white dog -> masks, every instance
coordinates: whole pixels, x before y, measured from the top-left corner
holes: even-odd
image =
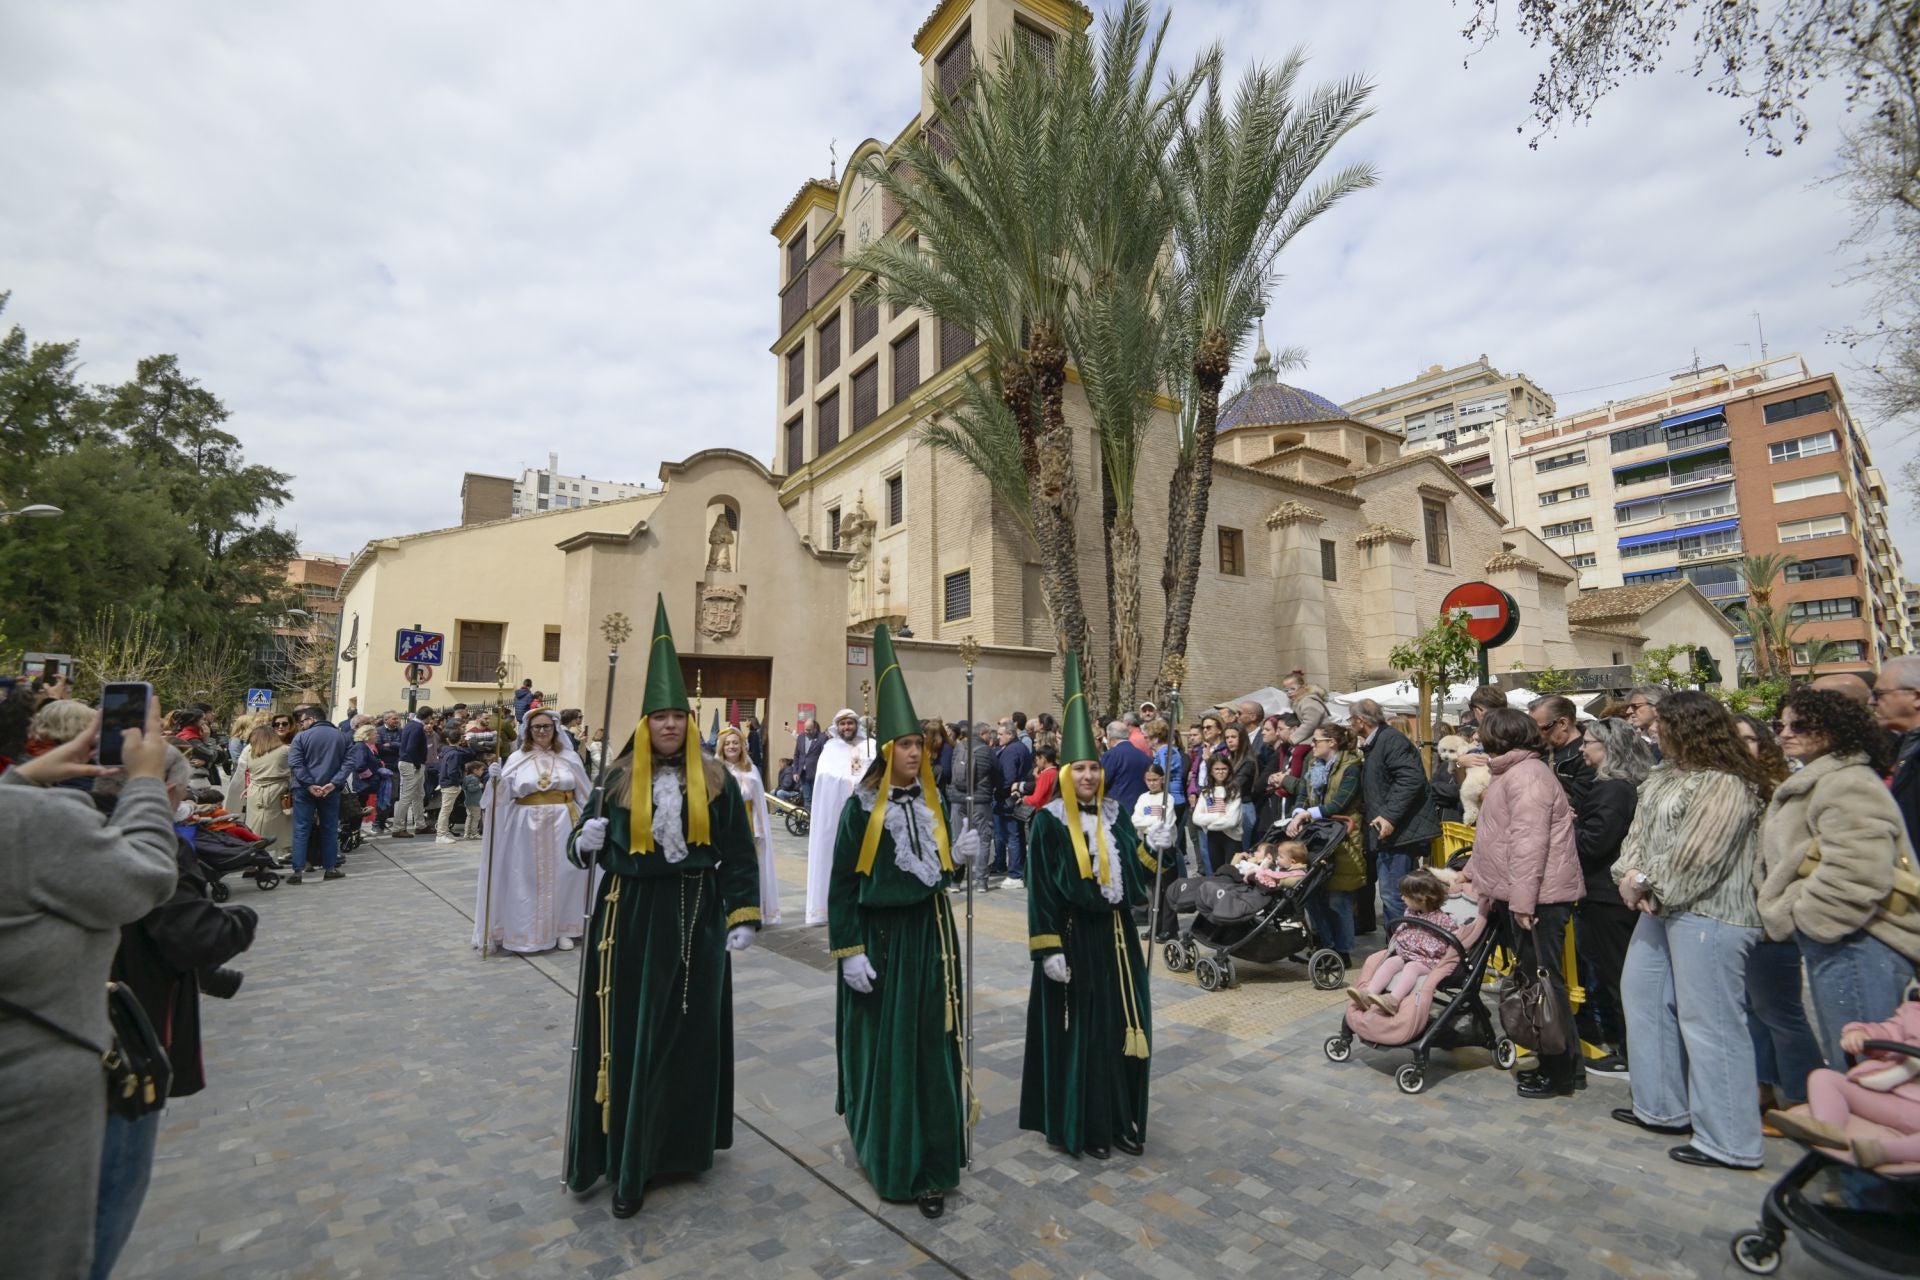
[[[1465,822],[1470,825],[1476,824],[1481,801],[1490,784],[1491,776],[1485,753],[1459,735],[1447,735],[1438,740],[1436,750],[1442,761],[1450,768],[1459,782]]]

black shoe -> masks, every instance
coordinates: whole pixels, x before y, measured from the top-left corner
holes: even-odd
[[[297,871],[288,875],[285,880],[286,883],[292,885],[298,885],[303,883],[303,874]]]
[[[1103,1145],[1088,1144],[1084,1149],[1084,1154],[1093,1158],[1101,1160],[1106,1160],[1110,1158],[1111,1152],[1109,1148]]]
[[[1354,967],[1354,961],[1351,953],[1346,953],[1342,952],[1341,957],[1344,967],[1350,970]]]
[[[346,874],[345,871],[337,867],[325,871],[323,880],[334,880],[344,878]]]
[[[1113,1141],[1115,1146],[1128,1155],[1137,1157],[1142,1155],[1144,1151],[1143,1144],[1135,1141],[1126,1135],[1122,1134],[1114,1137]]]
[[[1680,1163],[1700,1167],[1719,1168],[1740,1171],[1751,1171],[1761,1166],[1755,1165],[1740,1165],[1721,1160],[1697,1149],[1690,1144],[1670,1148],[1669,1154],[1672,1159]]]
[[[1532,1074],[1530,1078],[1523,1078],[1518,1081],[1516,1091],[1519,1097],[1533,1099],[1537,1099],[1572,1096],[1577,1090],[1576,1082],[1570,1079],[1565,1081],[1556,1082],[1537,1074]]]
[[[929,1219],[939,1219],[944,1213],[944,1193],[933,1192],[921,1195],[917,1199],[918,1207],[923,1216]]]
[[[626,1199],[615,1195],[612,1201],[611,1212],[616,1219],[625,1219],[630,1218],[638,1212],[642,1203],[637,1199]]]
[[[1588,1072],[1625,1079],[1628,1075],[1628,1065],[1625,1059],[1610,1053],[1597,1058],[1588,1059],[1586,1065]]]
[[[1674,1136],[1691,1134],[1692,1129],[1690,1125],[1679,1126],[1656,1124],[1644,1121],[1629,1107],[1611,1109],[1610,1116],[1617,1121],[1635,1126],[1657,1134]]]

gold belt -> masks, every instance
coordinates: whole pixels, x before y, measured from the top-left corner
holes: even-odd
[[[522,806],[572,804],[572,792],[563,790],[543,790],[516,798],[515,803]]]

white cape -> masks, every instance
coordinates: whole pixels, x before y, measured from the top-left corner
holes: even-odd
[[[805,920],[808,925],[824,925],[828,918],[828,890],[840,817],[853,789],[875,757],[871,741],[862,735],[851,745],[835,733],[824,745],[816,770],[814,786],[809,802],[809,824],[808,879]]]
[[[765,788],[756,767],[750,765],[744,772],[727,765],[740,789],[754,838],[760,873],[761,927],[766,928],[781,923],[780,900],[771,844],[771,828]]]
[[[488,782],[481,802],[486,812],[485,839],[478,872],[472,945],[478,949],[488,933],[492,943],[509,951],[528,953],[552,950],[561,938],[582,938],[594,873],[576,867],[566,858],[566,845],[574,824],[574,813],[564,804],[519,805],[515,800],[542,790],[539,763],[532,754],[521,749],[506,762],[499,780]],[[592,784],[578,755],[570,751],[546,758],[552,763],[547,789],[570,792],[576,808],[585,810]],[[482,927],[490,915],[490,928]]]

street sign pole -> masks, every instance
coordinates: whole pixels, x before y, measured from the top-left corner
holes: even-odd
[[[1489,650],[1487,645],[1483,643],[1478,646],[1479,684],[1483,687],[1492,684],[1489,663]]]
[[[409,720],[413,717],[416,711],[418,697],[416,684],[410,680],[409,683],[407,699]],[[416,623],[413,630],[418,631],[424,629],[420,623]]]

